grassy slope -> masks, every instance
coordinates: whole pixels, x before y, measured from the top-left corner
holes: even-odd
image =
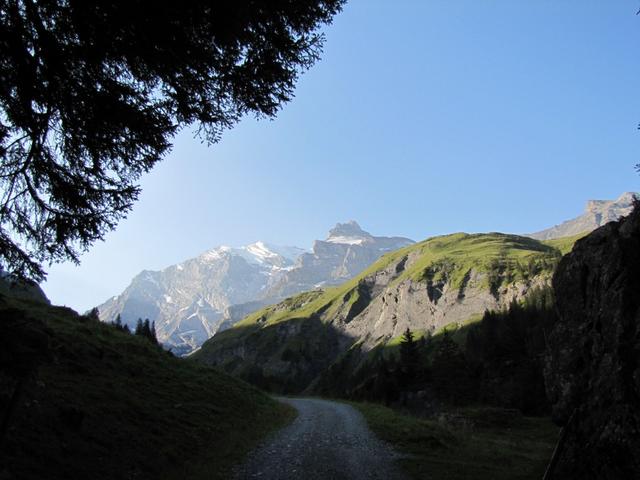
[[[511,281],[515,281],[528,274],[530,265],[549,275],[553,267],[561,255],[560,251],[554,246],[526,237],[498,233],[480,234],[457,233],[449,235],[431,238],[384,255],[359,275],[339,286],[303,293],[292,297],[278,304],[269,306],[250,314],[232,328],[216,335],[213,341],[206,342],[194,358],[202,358],[211,349],[221,348],[258,329],[293,319],[316,317],[330,319],[344,305],[357,301],[357,286],[362,279],[399,261],[408,255],[416,256],[417,260],[393,280],[397,283],[410,279],[421,281],[445,271],[454,286],[461,287],[467,272],[471,269],[484,273],[489,272],[498,262],[512,274]]]
[[[571,251],[576,241],[584,237],[590,233],[589,231],[577,234],[573,236],[563,237],[555,239],[543,241],[543,243],[547,245],[557,249],[564,255]]]
[[[0,328],[12,338],[17,355],[30,338],[47,338],[47,358],[37,370],[36,377],[30,380],[14,417],[4,446],[0,469],[2,478],[39,479],[73,478],[118,479],[228,478],[231,467],[267,433],[289,421],[293,412],[249,385],[206,367],[172,357],[142,338],[122,333],[107,325],[81,317],[71,310],[0,296]],[[0,406],[3,412],[14,383],[6,373],[15,367],[15,358],[0,357]],[[26,319],[17,320],[26,311]]]
[[[523,417],[512,411],[484,408],[460,410],[454,413],[453,419],[442,423],[404,415],[382,406],[373,404],[353,403],[362,413],[373,431],[382,439],[393,445],[398,452],[406,455],[400,462],[411,478],[437,480],[464,480],[538,479],[542,477],[558,437],[558,430],[549,419]]]

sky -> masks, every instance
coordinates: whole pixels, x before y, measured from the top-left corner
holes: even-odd
[[[187,128],[177,136],[171,153],[141,181],[142,195],[127,219],[81,257],[80,267],[69,263],[50,266],[44,289],[52,302],[84,311],[121,292],[141,270],[159,270],[220,245],[240,246],[259,241],[310,248],[314,239],[323,239],[334,224],[353,219],[374,235],[405,236],[416,240],[457,231],[526,233],[541,230],[581,214],[588,199],[614,199],[626,191],[638,191],[640,177],[633,167],[639,162],[640,68],[636,53],[640,38],[640,0],[539,0],[532,2],[505,0],[350,0],[331,25],[323,29],[326,37],[322,59],[299,79],[294,100],[284,106],[275,120],[244,119],[214,145],[203,143]]]

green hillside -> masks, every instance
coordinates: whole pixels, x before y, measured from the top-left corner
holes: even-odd
[[[542,242],[547,245],[557,249],[564,255],[570,252],[577,241],[582,238],[586,236],[591,232],[587,231],[571,236],[548,240]]]
[[[265,435],[291,418],[291,411],[251,386],[204,366],[176,358],[142,338],[118,331],[113,327],[80,315],[67,308],[53,307],[37,302],[0,296],[0,331],[3,345],[0,355],[0,404],[3,415],[11,411],[9,427],[1,443],[0,478],[17,479],[137,479],[228,478],[231,466]]]
[[[456,292],[452,302],[460,304],[465,301],[465,293],[473,297],[480,293],[497,301],[508,286],[547,284],[563,253],[574,239],[544,242],[525,237],[498,233],[480,234],[458,233],[429,239],[385,255],[356,277],[339,286],[303,293],[262,309],[246,317],[232,328],[214,335],[192,358],[197,361],[218,366],[230,373],[269,390],[286,393],[296,393],[313,387],[328,369],[334,364],[346,379],[351,378],[371,349],[371,338],[378,338],[376,347],[396,343],[400,337],[371,334],[367,349],[362,347],[363,335],[367,335],[368,324],[360,323],[358,327],[364,333],[354,336],[346,326],[376,300],[376,296],[408,283],[414,292],[421,284],[438,296],[443,288]],[[467,316],[451,324],[460,326],[482,317],[485,307],[471,306]],[[374,286],[377,277],[384,277],[386,283],[379,287]],[[424,328],[415,327],[419,337],[428,327],[425,322]]]
[[[526,237],[498,233],[478,234],[458,233],[431,238],[385,255],[356,277],[339,286],[303,293],[287,299],[280,303],[263,308],[246,317],[231,329],[221,332],[204,344],[201,350],[193,356],[197,359],[206,356],[208,351],[236,341],[237,337],[247,335],[258,328],[264,328],[287,320],[310,318],[321,318],[330,321],[338,309],[358,303],[360,296],[357,287],[363,279],[409,256],[416,257],[409,268],[405,269],[392,281],[396,284],[408,279],[418,282],[429,282],[445,276],[458,288],[463,289],[466,276],[472,270],[486,274],[486,288],[490,288],[539,275],[551,275],[562,254],[557,247]]]

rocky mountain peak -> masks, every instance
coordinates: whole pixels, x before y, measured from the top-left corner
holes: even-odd
[[[586,211],[593,214],[605,214],[612,210],[626,210],[631,208],[635,194],[632,192],[625,192],[615,200],[591,200],[587,202]]]
[[[335,227],[330,230],[326,241],[333,243],[362,243],[357,240],[362,241],[373,237],[369,232],[364,231],[356,221],[352,220],[345,223],[337,223]]]
[[[528,235],[533,238],[541,240],[546,240],[575,235],[592,231],[612,221],[616,221],[630,213],[632,209],[633,199],[636,194],[632,192],[625,192],[614,200],[589,200],[586,205],[585,213],[580,216],[539,232]]]
[[[356,275],[385,253],[413,243],[410,239],[395,237],[376,237],[361,229],[356,221],[339,223],[330,232],[326,241],[316,241],[312,250],[289,246],[281,246],[259,241],[241,247],[219,246],[209,250],[196,257],[168,267],[158,272],[145,271],[134,278],[131,284],[123,293],[108,300],[99,306],[100,316],[104,321],[112,321],[120,313],[123,322],[135,324],[136,318],[147,318],[156,322],[157,334],[160,341],[174,348],[175,353],[187,353],[195,349],[220,328],[226,328],[247,314],[267,304],[277,302],[288,296],[323,285],[339,283]]]

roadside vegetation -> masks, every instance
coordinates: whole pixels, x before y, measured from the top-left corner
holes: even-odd
[[[0,477],[20,479],[58,479],[81,478],[101,479],[142,478],[173,479],[228,479],[231,468],[268,433],[292,420],[294,414],[290,408],[276,402],[255,388],[208,367],[176,358],[156,345],[143,335],[131,335],[111,325],[100,323],[92,315],[82,316],[67,308],[49,306],[43,303],[0,296],[0,337],[4,340],[0,355],[0,410],[3,415],[3,428],[1,440]]]
[[[351,402],[363,415],[371,428],[381,439],[391,444],[402,457],[400,463],[404,470],[414,479],[447,480],[520,480],[542,478],[558,437],[558,430],[548,418],[526,417],[514,410],[480,407],[452,409],[441,412],[438,416],[427,419],[403,414],[378,404]]]

